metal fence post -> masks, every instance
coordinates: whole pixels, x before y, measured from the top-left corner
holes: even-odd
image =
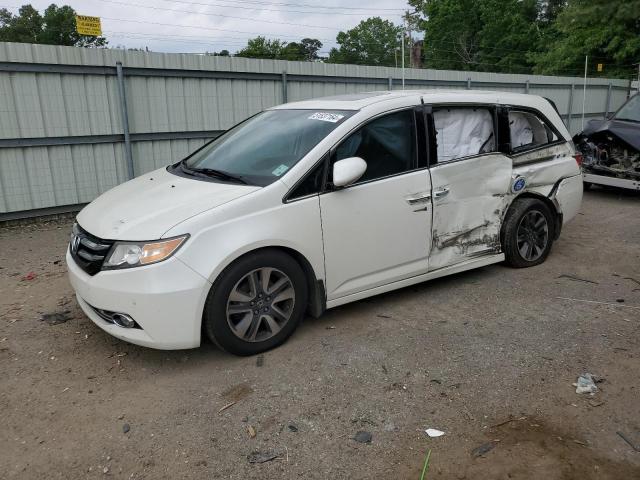
[[[529,94],[530,88],[530,80],[526,80],[525,83],[525,93],[528,94]]]
[[[287,83],[287,72],[283,70],[282,75],[282,91],[283,103],[287,103],[288,102]]]
[[[467,80],[467,84],[466,88],[470,90],[471,88],[471,79],[470,76]]]
[[[604,119],[606,119],[607,118],[610,110],[610,105],[612,89],[612,83],[610,82],[609,81],[605,108]]]
[[[388,90],[393,90],[393,79],[390,75],[388,78]]]
[[[123,129],[125,145],[125,156],[127,167],[128,178],[130,179],[134,178],[134,168],[132,150],[129,127],[127,103],[126,98],[124,75],[121,61],[116,63],[116,67],[118,84],[118,88]]]
[[[567,112],[568,110],[567,116],[567,120],[566,124],[567,128],[571,134],[572,109],[573,109],[573,100],[575,85],[572,83],[570,86],[568,103]]]

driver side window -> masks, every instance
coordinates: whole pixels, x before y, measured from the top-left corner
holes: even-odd
[[[361,157],[367,164],[367,168],[364,174],[356,184],[403,173],[416,168],[416,136],[414,116],[413,110],[405,110],[386,115],[375,119],[361,127],[346,138],[336,149],[331,160],[332,164],[339,160],[351,157]]]

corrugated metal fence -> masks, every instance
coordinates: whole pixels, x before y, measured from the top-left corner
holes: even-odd
[[[401,70],[393,68],[221,57],[187,54],[169,54],[8,43],[0,43],[0,220],[72,210],[127,179],[177,160],[236,123],[261,110],[284,102],[359,91],[401,88]],[[572,133],[580,129],[583,98],[581,78],[517,75],[429,70],[405,70],[406,89],[442,88],[500,90],[544,95],[556,103]],[[586,119],[599,118],[619,107],[627,97],[629,85],[625,80],[588,79],[585,103]]]

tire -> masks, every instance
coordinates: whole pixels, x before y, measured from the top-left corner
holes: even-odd
[[[583,190],[586,191],[590,190],[593,184],[590,182],[583,182]]]
[[[522,268],[534,266],[543,263],[550,252],[554,237],[554,216],[546,204],[539,200],[531,198],[524,198],[515,201],[506,216],[503,229],[502,242],[507,264],[516,268]]]
[[[253,355],[273,348],[283,343],[294,331],[302,320],[307,305],[308,289],[305,275],[299,263],[288,255],[275,249],[267,249],[251,253],[235,261],[222,272],[210,290],[205,306],[203,317],[203,329],[209,339],[226,352],[242,356]]]

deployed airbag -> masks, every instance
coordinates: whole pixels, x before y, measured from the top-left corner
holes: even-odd
[[[492,116],[489,110],[484,109],[460,108],[435,110],[433,116],[437,133],[437,150],[439,162],[494,151],[495,147]]]

